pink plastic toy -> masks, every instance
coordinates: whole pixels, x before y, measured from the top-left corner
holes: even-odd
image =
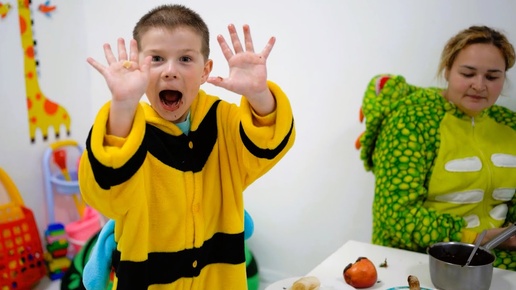
[[[77,253],[86,242],[90,238],[100,230],[101,226],[101,217],[99,213],[90,207],[86,207],[82,218],[76,221],[70,223],[65,226],[65,230],[68,236],[68,240],[71,244],[75,253]]]

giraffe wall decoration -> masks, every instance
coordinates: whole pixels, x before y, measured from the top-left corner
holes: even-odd
[[[34,21],[32,17],[31,0],[18,0],[18,8],[19,24],[24,61],[25,82],[27,102],[28,118],[30,137],[31,143],[36,143],[36,133],[38,129],[41,131],[44,141],[47,141],[49,128],[53,128],[56,138],[60,138],[60,130],[63,125],[65,129],[68,137],[70,134],[70,129],[71,119],[66,109],[60,105],[47,98],[41,90],[38,81],[38,75],[37,70],[38,62],[35,57],[35,50],[36,42],[33,36]]]

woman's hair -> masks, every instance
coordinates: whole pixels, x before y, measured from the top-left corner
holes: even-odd
[[[459,52],[466,47],[473,44],[491,44],[498,48],[503,56],[505,61],[505,71],[509,70],[515,63],[515,52],[513,47],[504,34],[486,26],[472,26],[461,31],[449,40],[442,51],[440,62],[438,68],[438,75],[442,75],[446,70],[450,70]]]
[[[206,61],[209,57],[210,52],[209,41],[209,31],[207,25],[198,13],[182,5],[161,5],[151,10],[143,16],[142,16],[133,29],[133,38],[137,41],[139,50],[141,38],[150,28],[157,28],[174,29],[178,27],[186,27],[191,29],[196,33],[200,35],[202,40],[201,53]]]

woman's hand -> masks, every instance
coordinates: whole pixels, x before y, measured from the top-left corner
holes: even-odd
[[[487,230],[484,238],[481,243],[483,245],[487,243],[507,229],[509,227],[505,227],[503,228],[498,228]],[[505,241],[496,247],[498,248],[508,250],[516,250],[516,234],[513,234],[512,236]]]
[[[239,38],[234,25],[230,24],[228,29],[233,47],[233,51],[229,46],[223,36],[219,35],[217,39],[229,66],[229,75],[227,78],[217,77],[212,77],[208,78],[207,82],[246,97],[255,111],[261,115],[265,115],[275,110],[275,100],[267,86],[267,76],[266,61],[275,43],[275,38],[271,37],[263,50],[259,53],[255,53],[249,26],[245,25],[243,26],[245,50]]]

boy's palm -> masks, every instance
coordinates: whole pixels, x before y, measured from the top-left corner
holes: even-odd
[[[112,94],[112,101],[128,102],[136,105],[139,101],[145,92],[149,81],[149,76],[150,58],[146,58],[141,66],[138,63],[138,52],[135,40],[131,40],[131,50],[130,59],[128,59],[123,39],[119,39],[118,44],[119,60],[116,59],[108,43],[104,45],[104,50],[108,66],[105,66],[90,57],[87,62],[103,75]]]
[[[235,93],[249,97],[255,96],[268,90],[267,83],[267,77],[266,60],[275,42],[275,37],[271,38],[261,53],[255,53],[250,33],[249,26],[244,25],[245,51],[237,35],[234,25],[228,27],[232,41],[234,52],[233,52],[222,35],[218,35],[218,41],[229,66],[229,75],[227,78],[217,77],[209,77],[208,82],[212,84],[226,89]]]

